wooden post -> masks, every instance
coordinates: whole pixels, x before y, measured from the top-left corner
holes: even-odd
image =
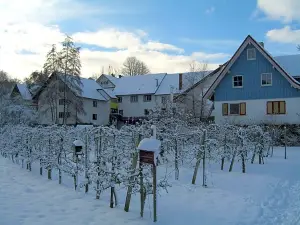
[[[179,179],[179,175],[178,160],[178,147],[177,138],[175,135],[175,180],[178,180]]]
[[[43,175],[43,170],[42,163],[42,159],[40,159],[40,175]]]
[[[134,152],[132,159],[131,172],[131,176],[129,180],[129,184],[127,192],[125,204],[124,211],[128,212],[129,210],[131,198],[132,192],[133,186],[132,188],[132,183],[134,180],[134,176],[133,176],[136,170],[136,168],[138,160],[138,151]],[[141,135],[139,133],[136,143],[136,147],[137,147],[141,139]]]
[[[86,194],[89,190],[89,186],[88,185],[89,181],[88,172],[88,153],[87,144],[88,140],[87,135],[86,133],[85,146],[85,177],[86,181],[85,188],[85,192]]]
[[[194,171],[192,180],[192,184],[195,184],[197,176],[198,170],[200,165],[201,159],[201,157],[203,153],[202,154],[201,149],[203,149],[203,147],[201,147],[198,152],[197,157],[197,159]],[[203,134],[201,142],[201,146],[205,145],[204,144],[204,134]]]
[[[156,173],[156,166],[157,165],[153,164],[153,215],[154,213],[153,217],[153,221],[156,222],[157,220],[157,196],[156,191],[157,187],[155,186],[157,186]]]
[[[206,139],[206,130],[204,130],[203,140],[204,138],[203,145],[203,187],[207,187],[206,180],[206,176],[205,171],[206,173],[205,169],[206,163],[206,145],[205,147]]]
[[[274,143],[274,129],[272,130],[271,139],[271,157],[273,157],[273,153]]]
[[[140,213],[141,217],[143,217],[144,211],[144,194],[143,179],[143,171],[142,164],[140,161],[139,165],[140,175]]]
[[[285,149],[285,157],[283,158],[287,159],[287,146],[286,133],[286,125],[284,128],[284,135]]]

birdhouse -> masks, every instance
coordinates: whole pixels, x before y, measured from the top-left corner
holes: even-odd
[[[156,165],[156,159],[160,151],[161,143],[159,140],[152,138],[145,138],[140,142],[138,147],[140,158],[140,163],[144,163],[149,164]]]
[[[75,151],[74,152],[76,156],[80,155],[84,154],[83,153],[82,149],[84,144],[83,142],[79,140],[75,140],[73,143],[74,149]]]

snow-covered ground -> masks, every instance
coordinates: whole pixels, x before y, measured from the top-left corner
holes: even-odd
[[[158,224],[165,225],[180,225],[184,224],[193,225],[219,225],[296,225],[300,223],[300,148],[288,148],[288,159],[284,160],[284,150],[276,147],[273,158],[265,158],[265,165],[247,164],[247,174],[241,174],[240,162],[236,162],[234,172],[229,174],[227,166],[224,171],[220,171],[219,166],[214,164],[208,165],[207,188],[201,187],[201,170],[197,179],[198,185],[190,185],[193,171],[190,169],[180,169],[180,181],[174,181],[174,174],[170,173],[172,186],[167,193],[162,193],[158,197]],[[52,181],[47,180],[45,175],[41,178],[37,167],[33,167],[33,171],[29,172],[7,159],[0,157],[0,225],[33,225],[37,224],[50,225],[86,225],[99,224],[104,225],[115,224],[153,224],[151,217],[152,210],[151,205],[152,198],[148,197],[146,202],[144,219],[139,218],[139,196],[134,196],[129,214],[123,211],[125,193],[124,189],[118,190],[119,206],[113,209],[109,208],[108,193],[103,195],[100,200],[95,200],[95,196],[93,191],[87,195],[81,192],[75,192],[70,185],[71,180],[63,179],[64,185],[59,185],[55,177]]]

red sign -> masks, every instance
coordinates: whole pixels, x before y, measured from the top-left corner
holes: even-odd
[[[140,150],[140,162],[143,163],[150,164],[154,164],[154,152],[150,152],[142,150]]]

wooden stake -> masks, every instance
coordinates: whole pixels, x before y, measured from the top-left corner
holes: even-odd
[[[156,175],[156,166],[154,163],[153,168],[153,215],[154,213],[153,218],[154,218],[153,221],[156,222],[157,220],[157,199],[156,188],[157,184]]]

